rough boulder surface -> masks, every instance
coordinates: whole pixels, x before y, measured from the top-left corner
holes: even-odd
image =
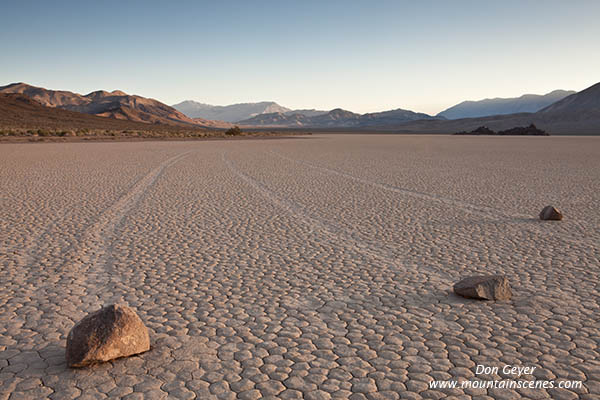
[[[561,212],[554,207],[552,206],[547,206],[543,208],[544,209],[540,212],[539,216],[541,220],[554,220],[558,221],[562,220],[563,216]]]
[[[107,306],[86,316],[74,326],[67,337],[66,356],[67,364],[71,367],[82,367],[93,363],[106,361],[117,358],[138,354],[150,350],[150,344],[148,330],[134,310],[124,305],[116,305]]]
[[[502,275],[488,275],[486,276],[473,276],[462,280],[454,285],[454,292],[460,296],[473,299],[486,300],[510,300],[512,295],[509,283],[506,277]]]

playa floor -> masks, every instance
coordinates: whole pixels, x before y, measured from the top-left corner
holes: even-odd
[[[232,141],[34,144],[0,145],[0,399],[179,398],[183,399],[334,398],[370,399],[431,398],[590,398],[600,397],[600,137],[481,137],[354,135],[317,135],[305,138]],[[120,302],[133,307],[149,329],[152,349],[144,354],[82,369],[67,369],[64,357],[66,335],[77,320],[106,304]],[[505,302],[473,301],[454,296],[451,286],[465,276],[492,273],[506,274],[513,289],[513,300]],[[555,388],[462,388],[460,381],[551,381]],[[562,222],[538,221],[539,210],[551,203],[566,215]],[[520,376],[503,371],[505,365],[531,368]],[[459,382],[457,388],[431,388],[431,381]],[[582,382],[581,387],[557,388],[566,382]],[[493,368],[482,374],[477,365]]]

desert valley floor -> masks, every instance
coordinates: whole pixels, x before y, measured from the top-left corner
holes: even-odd
[[[471,137],[371,135],[316,135],[291,139],[181,142],[6,144],[0,147],[0,399],[180,398],[184,399],[333,398],[371,399],[430,398],[599,398],[600,394],[600,137]],[[147,353],[81,369],[68,369],[64,357],[66,335],[77,320],[104,305],[118,302],[133,306],[149,329],[152,349]],[[506,274],[513,290],[513,300],[505,302],[467,300],[452,294],[452,285],[465,276],[492,273]],[[478,380],[583,381],[583,387],[568,389],[430,389],[429,381]],[[476,374],[476,365],[537,367],[533,373],[517,377],[504,374]],[[561,222],[539,221],[538,212],[551,203],[566,215]]]

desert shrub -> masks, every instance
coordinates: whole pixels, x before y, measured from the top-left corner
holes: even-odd
[[[38,129],[37,131],[37,135],[41,137],[52,136],[52,132],[48,130],[44,129]]]
[[[226,131],[225,134],[231,136],[235,136],[240,135],[242,134],[242,130],[237,126],[234,126]]]

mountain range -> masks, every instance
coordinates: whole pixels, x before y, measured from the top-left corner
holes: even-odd
[[[293,113],[276,113],[262,114],[252,118],[237,122],[243,126],[284,127],[288,128],[293,127],[318,128],[355,128],[378,127],[423,119],[439,119],[429,115],[401,109],[375,113],[359,114],[338,108],[325,113],[309,116],[303,114],[299,112]]]
[[[464,101],[437,114],[439,116],[449,119],[474,118],[496,115],[500,115],[520,113],[531,113],[536,112],[572,94],[577,93],[574,91],[556,90],[544,95],[527,94],[517,98],[500,98],[486,99],[478,101]]]
[[[268,101],[253,103],[241,103],[224,106],[217,106],[198,102],[191,100],[187,100],[171,106],[191,118],[200,118],[212,120],[217,120],[234,123],[252,118],[264,114],[278,114],[287,115],[300,114],[310,117],[327,113],[327,111],[316,110],[312,109],[298,110],[294,110],[281,106],[273,101]]]
[[[272,102],[238,104],[230,106],[221,106],[220,110],[227,109],[231,120],[243,115],[259,114],[237,122],[246,129],[278,128],[322,130],[336,130],[340,129],[424,133],[451,133],[461,131],[470,131],[484,125],[494,130],[503,130],[518,126],[526,126],[532,123],[553,134],[600,134],[600,82],[582,91],[561,97],[569,92],[556,91],[544,96],[523,96],[514,100],[513,107],[523,107],[524,99],[536,99],[528,104],[542,104],[553,96],[560,97],[558,101],[552,103],[535,112],[523,112],[507,114],[498,113],[499,108],[488,108],[494,115],[470,118],[448,119],[442,115],[434,116],[402,109],[374,113],[360,114],[338,108],[330,111],[308,110],[290,110]],[[0,126],[14,126],[20,122],[31,125],[34,121],[37,126],[63,126],[67,123],[74,122],[96,126],[111,125],[115,120],[143,125],[169,126],[190,129],[198,127],[225,128],[233,126],[231,122],[210,120],[186,115],[180,111],[156,100],[128,94],[120,91],[97,91],[84,95],[71,92],[50,90],[21,83],[0,87]],[[506,99],[502,99],[502,107],[506,107]]]
[[[156,100],[134,95],[129,95],[121,91],[116,90],[111,92],[100,90],[83,95],[67,91],[57,91],[33,86],[23,83],[15,83],[0,87],[0,93],[15,93],[24,95],[44,106],[94,115],[100,117],[106,117],[137,122],[165,124],[170,125],[192,125],[204,127],[211,127],[224,128],[231,125],[223,122],[191,118],[171,107]]]
[[[286,114],[280,113],[262,114],[239,123],[256,128],[265,127],[320,129],[332,129],[341,128],[355,130],[371,130],[413,133],[451,133],[461,131],[470,131],[481,126],[486,126],[495,130],[504,130],[519,126],[527,126],[533,123],[548,132],[556,134],[600,134],[600,82],[580,92],[573,92],[565,97],[561,96],[567,92],[557,93],[559,100],[535,112],[523,112],[507,114],[497,114],[472,118],[447,119],[442,116],[431,116],[402,109],[361,115],[340,109],[336,109],[324,114],[313,117],[309,117],[302,114]],[[514,102],[523,104],[522,98],[516,98]]]
[[[568,96],[534,113],[521,113],[449,120],[420,120],[396,125],[394,131],[401,133],[450,133],[462,131],[471,131],[481,126],[485,126],[496,131],[508,129],[519,126],[527,126],[533,123],[538,127],[552,134],[577,135],[600,135],[600,82],[586,89]]]
[[[439,113],[435,116],[401,109],[365,114],[358,114],[339,108],[329,111],[311,109],[307,110],[293,110],[273,102],[243,103],[224,106],[216,106],[188,100],[172,106],[190,118],[202,118],[212,120],[220,120],[250,127],[293,128],[380,128],[420,120],[436,120],[473,118],[521,113],[531,113],[536,112],[576,92],[573,91],[556,90],[545,95],[537,95],[529,94],[516,98],[502,98],[486,99],[478,101],[465,101]]]

